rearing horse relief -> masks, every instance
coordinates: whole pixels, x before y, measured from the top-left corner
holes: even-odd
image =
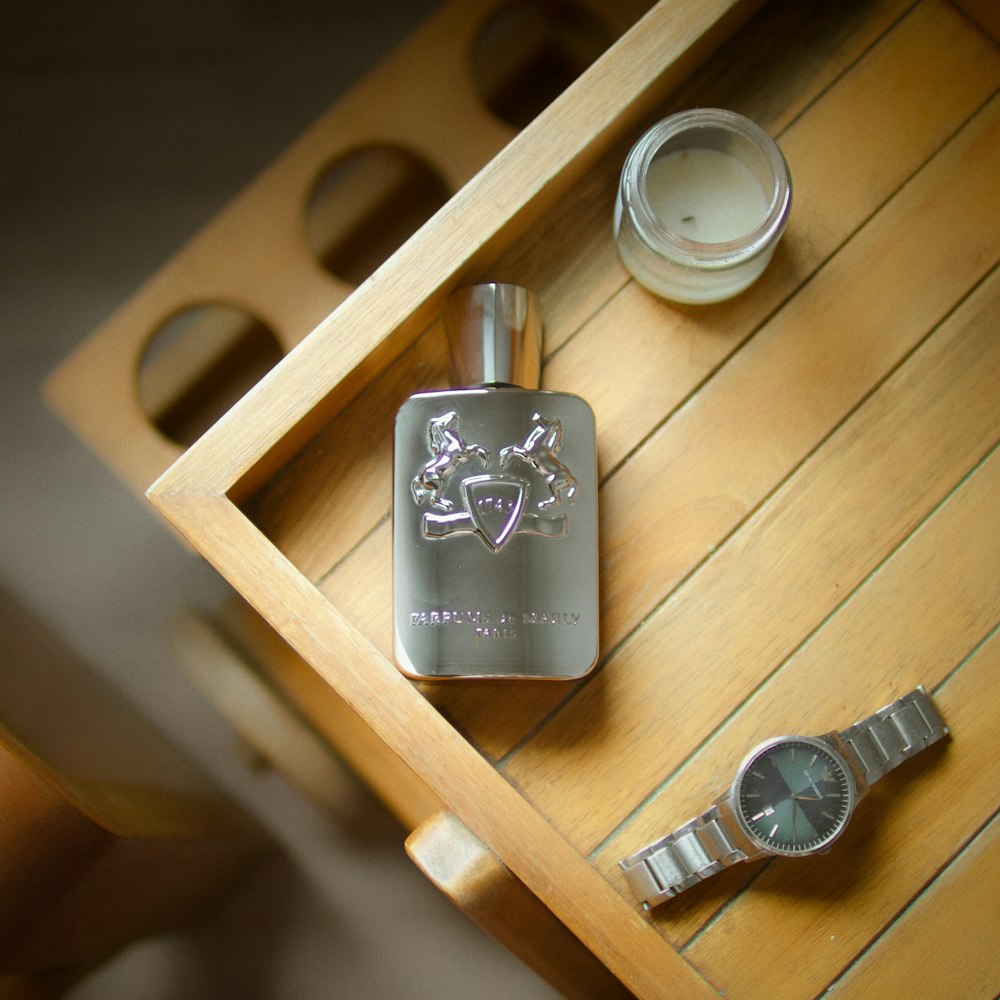
[[[550,491],[550,496],[538,502],[537,507],[541,509],[561,503],[563,493],[570,503],[575,499],[578,484],[568,467],[557,458],[562,443],[563,427],[560,420],[547,418],[536,411],[532,416],[535,425],[522,444],[504,447],[499,453],[501,467],[506,468],[514,458],[519,459],[543,477]]]
[[[467,445],[458,432],[458,415],[454,410],[428,421],[426,436],[428,450],[433,457],[412,480],[411,491],[415,502],[419,503],[426,498],[434,508],[447,511],[452,510],[456,504],[442,495],[449,477],[468,461],[478,459],[486,468],[490,459],[490,452],[480,445]]]

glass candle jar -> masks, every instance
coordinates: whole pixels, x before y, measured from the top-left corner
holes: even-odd
[[[787,164],[777,144],[758,125],[737,113],[719,109],[696,109],[674,114],[655,125],[638,140],[625,161],[615,206],[614,230],[620,257],[633,276],[652,293],[680,303],[703,304],[730,298],[747,288],[764,270],[787,223],[793,189]]]

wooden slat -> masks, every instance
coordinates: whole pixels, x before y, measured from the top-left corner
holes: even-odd
[[[313,579],[330,569],[373,528],[389,508],[392,415],[409,392],[446,384],[447,356],[442,332],[435,326],[323,432],[300,458],[283,469],[277,483],[249,510],[258,526]],[[586,175],[576,196],[539,232],[533,231],[505,257],[483,270],[488,279],[509,277],[539,291],[542,302],[547,352],[552,353],[605,305],[627,280],[610,235],[610,209],[621,164],[633,135]],[[822,225],[832,239],[796,225],[811,256],[799,265],[798,281],[821,261],[911,169],[913,147],[936,148],[952,120],[960,120],[990,92],[969,82],[968,64],[978,53],[959,37],[957,48],[931,46],[922,32],[919,51],[905,50],[888,61],[896,77],[908,59],[929,59],[931,70],[918,78],[929,86],[917,90],[916,101],[925,108],[922,128],[900,148],[873,149],[860,164],[866,174],[879,169],[883,174],[878,192],[835,197],[846,182],[839,170],[830,178],[835,198],[820,183],[798,191],[796,205],[818,202],[811,215],[827,213]],[[650,395],[649,382],[657,373],[664,341],[662,322],[674,323],[669,306],[636,332],[640,338],[620,361],[606,346],[621,327],[622,316],[613,314],[593,329],[585,326],[572,347],[550,362],[545,373],[546,386],[579,392],[600,409],[633,397],[647,424],[653,424],[666,413],[662,390]],[[759,81],[775,60],[742,38],[725,49],[723,65],[752,51],[757,55],[740,76],[741,86],[697,96],[697,102],[732,96],[734,110],[753,111],[767,92]],[[872,42],[900,5],[895,1],[872,6],[881,16],[853,27],[837,51],[836,65]],[[601,414],[602,461],[640,441],[645,428],[631,420],[619,430],[614,407]],[[782,104],[768,107],[762,126],[775,129],[803,100],[813,100],[830,81],[819,73],[804,91],[785,90]],[[797,278],[787,273],[770,294],[754,293],[742,331],[751,331]],[[846,103],[858,95],[851,90],[795,148],[801,159],[810,157],[816,130],[843,116]],[[767,39],[787,17],[788,3],[759,21],[757,34]],[[870,130],[879,132],[886,112],[877,86],[863,106],[875,119]],[[820,52],[830,44],[830,28],[813,41]],[[942,88],[940,81],[955,73],[961,83]],[[625,436],[621,447],[609,449],[609,437]],[[631,386],[629,393],[607,391],[625,383]],[[353,512],[350,518],[333,516],[345,506]],[[877,81],[884,68],[880,63],[869,75]],[[663,372],[672,372],[673,358],[666,357]],[[864,115],[852,106],[852,117]]]
[[[752,996],[787,981],[792,996],[816,995],[863,951],[993,813],[994,770],[965,762],[996,724],[996,697],[974,700],[996,665],[998,603],[995,575],[1000,349],[995,333],[1000,210],[994,170],[1000,143],[1000,57],[984,33],[944,0],[909,5],[886,1],[811,25],[799,58],[774,59],[781,24],[795,25],[796,6],[779,4],[762,59],[717,64],[687,94],[734,92],[763,65],[765,81],[749,100],[776,121],[799,188],[792,226],[766,276],[743,298],[703,310],[671,308],[636,288],[616,265],[604,210],[627,141],[658,113],[688,61],[652,73],[658,39],[703,39],[684,58],[700,58],[713,35],[675,33],[694,8],[667,3],[501,156],[158,484],[153,498],[337,692],[556,916],[640,996],[710,989],[672,949],[676,944],[715,987]],[[455,685],[421,697],[388,662],[388,427],[396,399],[443,370],[436,313],[453,284],[479,276],[518,281],[533,275],[554,329],[546,384],[591,396],[601,418],[604,666],[583,686]],[[944,711],[960,737],[878,783],[834,854],[797,865],[743,866],[644,918],[624,892],[613,861],[706,806],[732,775],[736,757],[781,721],[810,732],[845,725],[916,682],[940,682],[962,661],[940,690]],[[937,800],[948,805],[930,821],[933,851],[912,851],[918,821]],[[234,509],[279,470],[266,492]]]
[[[955,6],[961,11],[974,23],[990,36],[994,42],[1000,43],[1000,8],[991,0],[952,0]]]
[[[656,6],[525,129],[314,331],[288,364],[263,381],[178,460],[163,481],[182,486],[188,468],[204,490],[244,502],[362,390],[407,349],[438,314],[450,289],[497,255],[498,248],[532,232],[553,204],[559,203],[598,160],[761,5],[760,0],[672,0]],[[254,433],[244,437],[248,414],[253,414]],[[154,484],[153,493],[163,493],[162,484]],[[291,372],[296,388],[288,393]],[[211,470],[209,481],[200,477]]]
[[[795,190],[790,225],[773,263],[751,293],[710,309],[682,309],[658,302],[632,282],[549,366],[547,376],[555,386],[568,385],[590,401],[598,420],[602,475],[612,472],[647,434],[704,379],[833,253],[1000,86],[1000,57],[945,3],[929,2],[918,7],[778,138],[790,165]],[[627,336],[627,350],[609,350],[617,336]],[[845,134],[842,123],[849,120],[852,128]]]
[[[906,321],[945,308],[991,264],[999,235],[992,219],[981,218],[974,194],[954,206],[968,224],[930,258],[905,234],[921,232],[934,243],[948,236],[946,201],[939,199],[936,184],[958,162],[948,153],[923,177],[917,177],[885,214],[879,228],[895,223],[896,229],[881,236],[871,229],[836,257],[756,338],[734,368],[755,364],[757,385],[773,383],[780,398],[772,401],[748,386],[745,394],[730,393],[725,382],[710,387],[661,431],[605,489],[605,549],[613,556],[603,564],[602,590],[613,600],[603,617],[606,639],[613,646],[720,537],[744,516],[783,472],[782,464],[809,447],[852,394],[863,394],[877,372],[914,334]],[[835,249],[883,200],[869,198],[862,180],[890,171],[888,149],[867,160],[866,143],[850,150],[851,171],[842,169],[842,153],[822,144],[848,114],[859,131],[895,135],[891,121],[913,102],[922,109],[921,121],[940,143],[1000,85],[1000,56],[951,45],[963,53],[959,62],[933,62],[940,24],[936,19],[915,32],[907,21],[858,69],[797,124],[797,135],[786,139],[794,170],[804,177],[794,210],[796,232],[789,234],[788,253],[794,257]],[[737,300],[709,325],[698,313],[680,322],[631,285],[614,304],[606,328],[635,330],[659,386],[633,362],[622,386],[640,382],[647,396],[666,396],[666,406],[679,405],[735,345],[728,331],[736,325],[738,339],[753,328],[731,312],[750,308]],[[670,441],[692,442],[679,434],[679,423],[696,435],[720,426],[734,429],[713,442],[705,471],[715,482],[699,482],[688,457],[677,454]],[[884,198],[921,165],[929,146],[922,143],[896,162],[893,182],[882,191]],[[952,89],[943,82],[963,73],[972,90],[961,105],[935,99],[935,93]],[[901,90],[896,81],[916,61],[934,83],[925,91],[914,78]],[[713,530],[691,536],[685,523],[693,515],[712,519],[706,505],[716,509]],[[910,270],[892,241],[900,239],[921,257],[922,276]],[[966,273],[942,274],[938,285],[938,259],[967,259]],[[923,298],[907,302],[890,269],[895,265]],[[984,184],[994,140],[987,137],[976,175]],[[608,433],[601,433],[601,455],[620,456],[631,444],[605,445]],[[662,502],[649,508],[631,499],[652,494]],[[921,197],[944,212],[927,217]],[[625,413],[598,426],[621,427]],[[849,186],[841,186],[834,175],[852,174]],[[883,119],[881,107],[894,103],[894,115]],[[906,206],[922,229],[912,229]],[[996,196],[981,188],[988,205]],[[777,269],[764,280],[780,280]],[[714,413],[702,412],[711,399]],[[658,536],[668,545],[650,544]]]
[[[952,740],[883,779],[861,805],[851,826],[837,845],[838,853],[811,859],[790,872],[787,866],[770,865],[734,905],[724,911],[684,952],[718,988],[746,1000],[773,996],[773,982],[789,983],[789,996],[814,997],[843,967],[845,959],[861,950],[960,848],[970,833],[988,821],[997,808],[996,791],[1000,784],[1000,762],[983,759],[982,748],[990,743],[1000,711],[1000,699],[994,681],[1000,665],[1000,637],[996,634],[935,693],[954,736]]]
[[[309,194],[329,164],[348,153],[373,145],[397,146],[418,155],[440,173],[451,190],[456,190],[513,137],[515,131],[489,114],[466,84],[466,59],[476,28],[490,7],[488,0],[447,3],[307,130],[81,346],[50,379],[45,390],[50,405],[101,458],[140,494],[183,450],[157,433],[139,404],[134,385],[147,341],[166,319],[185,308],[209,302],[236,302],[267,324],[288,351],[349,294],[352,286],[323,267],[304,238]],[[449,141],[457,131],[463,135],[463,143]]]
[[[961,997],[965,1000],[991,1000],[1000,994],[1000,923],[995,919],[1000,890],[1000,822],[996,817],[849,971],[835,983],[831,996],[841,1000],[866,1000],[873,997]]]
[[[996,387],[997,341],[986,319],[974,346],[989,362],[942,357],[928,370],[918,362],[922,383],[904,369],[841,436],[708,561],[700,573],[622,647],[597,676],[510,761],[508,776],[587,852],[613,828],[616,820],[671,770],[676,753],[700,741],[837,603],[842,588],[863,577],[898,542],[901,532],[921,519],[996,440],[1000,403]],[[685,470],[703,499],[690,505],[697,531],[701,512],[716,517],[711,498],[763,464],[819,444],[794,440],[814,414],[834,424],[896,359],[927,333],[928,318],[978,278],[979,262],[970,241],[983,205],[996,195],[990,178],[1000,132],[1000,113],[986,115],[853,244],[777,317],[773,336],[758,336],[665,430],[679,459],[662,467]],[[922,225],[965,217],[946,269],[933,261],[891,257],[901,240],[919,239]],[[971,181],[965,212],[933,176],[951,177],[956,169]],[[638,580],[656,571],[646,552],[629,553]],[[597,800],[593,804],[578,795],[583,781]],[[830,407],[829,392],[842,401],[840,413]],[[994,234],[984,249],[993,254],[1000,243]],[[710,667],[713,684],[701,680]]]
[[[583,178],[572,197],[553,207],[542,230],[514,243],[482,276],[510,275],[538,292],[545,324],[547,352],[554,353],[581,330],[629,280],[609,232],[609,215],[624,158],[642,129],[671,112],[697,106],[720,106],[749,116],[772,135],[781,137],[788,125],[874,43],[910,5],[911,0],[877,0],[858,9],[811,0],[772,0],[723,48],[650,115],[648,120]],[[573,376],[565,383],[558,362],[547,371],[548,384],[554,388],[574,387],[577,392],[594,377],[578,384]],[[794,46],[777,42],[794,36]],[[597,367],[614,360],[604,356]]]
[[[247,509],[257,525],[312,579],[326,573],[372,530],[389,508],[393,413],[410,392],[447,385],[447,352],[440,324],[436,324],[324,429],[297,460],[284,467],[277,479]],[[483,266],[483,278],[514,280],[538,290],[543,312],[547,354],[556,350],[627,281],[610,235],[610,212],[622,160],[635,136],[631,135],[583,178],[573,198],[556,207],[543,232],[533,230],[498,260]],[[699,95],[699,104],[710,98],[729,99],[734,110],[761,111],[763,126],[778,129],[802,103],[816,97],[830,81],[828,63],[820,62],[802,90],[782,90],[777,104],[764,69],[773,69],[775,62],[754,42],[767,40],[789,17],[787,1],[775,13],[765,10],[749,37],[727,45],[718,63],[728,67],[737,59],[743,66],[738,86],[718,87],[711,67],[698,78],[708,77],[707,95]],[[836,67],[870,45],[903,5],[899,0],[881,0],[858,23],[841,15],[830,24],[811,27],[812,54],[838,42]],[[545,375],[547,386],[586,392],[594,359],[581,356],[566,378],[555,361]],[[790,50],[780,64],[801,62],[803,53]],[[756,307],[756,316],[767,314],[767,302]],[[352,517],[335,516],[343,508],[351,509]],[[856,216],[862,219],[869,208],[862,205]],[[797,17],[802,16],[800,3],[791,7]],[[961,67],[962,48],[952,65]],[[927,89],[932,98],[941,88]],[[638,347],[633,361],[641,359]]]
[[[437,793],[444,804],[534,893],[579,940],[639,997],[655,997],[664,988],[681,997],[710,997],[712,992],[684,961],[651,930],[565,840],[415,691],[402,674],[358,633],[313,585],[293,571],[225,496],[157,494],[157,503],[181,525],[210,524],[212,529],[199,537],[199,550],[212,565],[229,568],[241,580],[243,596],[258,610],[270,605],[276,580],[282,580],[283,636],[304,657],[371,729]]]
[[[597,411],[602,469],[609,470],[720,364],[758,324],[870,214],[1000,83],[1000,58],[945,4],[923,4],[815,105],[782,140],[795,171],[803,173],[785,254],[750,295],[705,311],[681,310],[657,301],[632,283],[608,303],[546,366],[546,383],[581,392]],[[747,440],[734,434],[729,442],[733,455],[677,455],[661,434],[605,487],[602,496],[602,646],[605,653],[618,644],[647,612],[758,501],[789,457],[778,449],[750,464],[739,454]],[[568,691],[565,685],[529,692],[484,686],[432,691],[429,696],[487,753],[498,759]],[[351,558],[323,581],[324,591],[364,626],[368,636],[388,654],[391,640],[387,521],[366,538],[363,555]],[[861,144],[853,153],[849,173],[822,143],[847,115],[861,132],[894,136],[890,121],[911,103],[921,109],[919,120],[899,143]],[[864,392],[860,369],[818,390],[830,398],[816,411],[792,418],[802,436],[824,433],[837,393]],[[794,325],[813,319],[787,321],[783,333],[805,365],[815,337],[804,340]],[[338,518],[288,517],[289,524],[306,524],[313,540]],[[744,422],[741,414],[728,411],[703,420],[704,434],[727,421]],[[388,439],[379,464],[388,506]],[[844,338],[833,322],[826,327],[833,350]],[[326,495],[300,479],[298,495]],[[628,351],[613,349],[623,330],[628,332]],[[844,307],[841,322],[849,327],[855,319]],[[879,176],[871,190],[857,179]],[[359,530],[351,517],[340,530]]]
[[[882,118],[886,105],[902,115],[910,102],[924,110],[923,134],[901,158],[885,144],[851,151],[857,177],[897,173],[882,195],[887,195],[918,166],[926,150],[941,142],[1000,82],[1000,59],[948,9],[932,3],[915,28],[905,21],[859,67],[826,95],[783,139],[796,173],[803,175],[785,252],[750,296],[723,305],[718,312],[680,311],[657,302],[633,284],[627,287],[548,366],[555,384],[568,386],[588,398],[597,411],[602,469],[633,447],[644,429],[692,391],[785,293],[858,225],[878,203],[857,180],[840,181],[841,159],[823,147],[823,138],[848,116],[862,132],[896,136],[891,117]],[[716,397],[727,410],[679,416],[682,422],[697,421],[701,430],[658,435],[602,492],[602,649],[611,650],[768,490],[795,432],[806,435],[829,423],[831,398],[864,374],[853,370],[839,383],[831,368],[829,383],[817,388],[804,413],[780,415],[760,427],[756,442],[748,438],[762,396],[748,383],[746,395],[731,396],[721,388]],[[834,349],[856,334],[856,310],[865,310],[870,293],[864,290],[851,302],[838,303],[842,333],[815,299],[783,322],[792,356],[807,365],[824,329]],[[449,691],[447,709],[489,753],[499,756],[509,749],[515,719],[524,717],[524,705],[469,694],[456,706]],[[867,337],[877,343],[905,332],[886,298],[886,311],[874,320]],[[739,428],[710,446],[710,441],[688,442],[684,433],[714,434],[713,428]],[[852,277],[845,262],[835,285],[826,283],[831,298],[841,299]],[[813,385],[811,370],[788,372],[783,384]],[[942,32],[950,33],[948,51],[961,54],[954,63],[937,44]],[[981,232],[979,247],[995,246],[996,234]],[[627,330],[629,350],[608,348]],[[773,363],[758,353],[762,380]],[[941,97],[955,88],[965,101]],[[911,75],[914,63],[924,67],[925,77]],[[952,254],[963,235],[956,230]],[[806,339],[797,326],[812,331]],[[781,271],[801,272],[796,279]]]
[[[795,732],[817,733],[845,727],[889,700],[892,693],[940,682],[1000,620],[1000,580],[995,570],[995,547],[982,541],[1000,538],[1000,510],[995,500],[1000,483],[1000,454],[994,452],[858,589],[846,590],[831,619],[810,635],[768,681],[697,753],[689,756],[678,773],[666,779],[592,859],[606,877],[628,893],[616,861],[703,811],[729,784],[743,755],[753,746],[772,735]],[[677,946],[684,944],[755,870],[742,866],[659,908],[653,916],[664,935]],[[944,341],[940,348],[946,352],[952,341]]]
[[[997,210],[982,210],[997,201],[990,178],[998,140],[995,108],[898,196],[885,212],[839,255],[607,483],[602,493],[602,647],[612,650],[733,530],[905,353],[990,266],[1000,239]],[[471,731],[484,746],[499,753],[512,724],[506,702],[494,702]],[[938,187],[954,170],[965,171],[974,190]],[[920,239],[931,240],[942,256],[929,257],[920,247]],[[580,732],[581,719],[566,723],[565,733]],[[953,218],[963,221],[946,236]],[[555,736],[551,729],[539,747]]]
[[[421,199],[405,198],[405,208],[391,204],[401,191],[393,182],[392,154],[361,179],[370,183],[379,174],[389,187],[349,185],[337,203],[355,202],[355,211],[336,212],[328,200],[312,198],[331,166],[370,149],[392,150],[403,164],[418,163],[420,171],[404,167],[402,175],[411,180],[429,175],[434,197],[458,190],[518,133],[516,127],[493,114],[474,82],[474,55],[480,34],[490,31],[498,12],[495,0],[444,0],[428,19],[320,118],[119,309],[54,374],[45,388],[50,405],[116,473],[140,494],[182,451],[180,444],[166,439],[154,425],[162,382],[154,369],[149,408],[142,408],[134,386],[149,339],[177,312],[208,303],[235,303],[273,331],[281,347],[288,351],[350,294],[360,273],[423,217]],[[652,0],[582,0],[575,6],[599,26],[607,43],[621,36],[651,5]],[[324,262],[331,245],[347,240],[360,252],[344,273],[334,273]],[[200,385],[204,372],[191,357],[190,385],[174,371],[168,381],[170,395]],[[507,52],[516,64],[536,57],[532,38],[515,40]],[[207,416],[218,415],[234,400],[212,392]],[[262,351],[251,368],[260,376],[273,360],[272,352]],[[359,212],[366,220],[369,232],[354,242]],[[698,22],[682,18],[682,29]]]

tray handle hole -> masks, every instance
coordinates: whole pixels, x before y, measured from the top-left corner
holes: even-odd
[[[503,121],[517,128],[526,126],[614,42],[614,33],[593,11],[581,5],[557,0],[518,0],[503,7],[482,27],[473,47],[472,70],[476,89],[482,102]]]
[[[283,351],[276,335],[266,324],[242,308],[227,303],[206,303],[185,307],[171,316],[151,334],[138,367],[138,392],[140,405],[150,423],[168,439],[185,447],[189,446],[236,402],[282,358]]]
[[[306,209],[306,237],[313,254],[330,273],[351,285],[359,285],[449,199],[451,193],[447,184],[435,168],[413,152],[397,146],[373,145],[355,150],[336,160],[321,173],[312,190]]]

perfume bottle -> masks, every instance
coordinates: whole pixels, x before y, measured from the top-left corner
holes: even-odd
[[[395,657],[400,670],[414,679],[475,678],[579,678],[593,669],[598,653],[597,518],[597,472],[594,416],[588,404],[576,395],[538,389],[541,365],[541,328],[533,295],[516,285],[485,284],[459,290],[448,299],[444,316],[457,389],[417,393],[398,410],[395,435],[393,524]]]

